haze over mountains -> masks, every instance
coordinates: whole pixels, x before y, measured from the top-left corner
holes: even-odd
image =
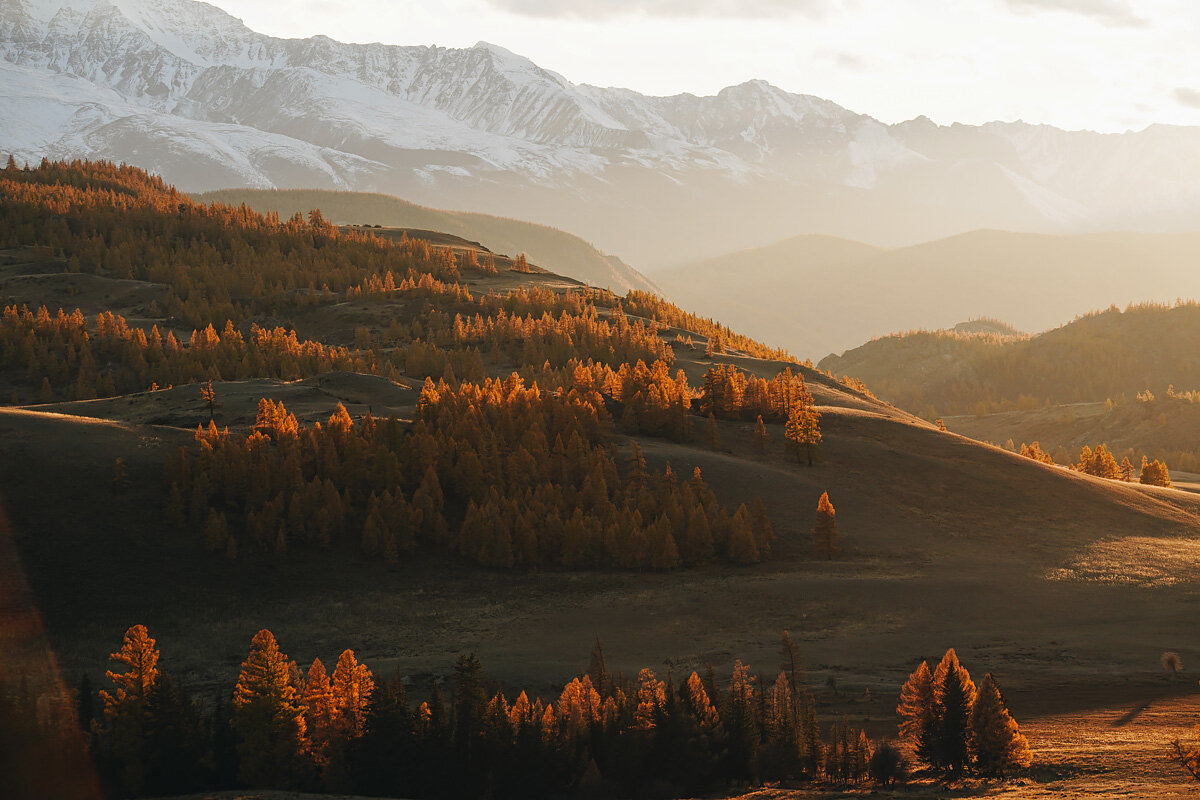
[[[993,316],[1029,333],[1043,331],[1093,310],[1142,301],[1172,302],[1176,299],[1200,297],[1199,234],[1105,233],[1063,236],[995,231],[977,231],[904,248],[884,249],[827,236],[801,236],[763,247],[732,253],[653,274],[654,281],[676,302],[813,360],[854,347],[871,338],[919,328],[946,329],[970,317]]]
[[[285,41],[256,33],[214,6],[185,0],[1,0],[0,5],[0,145],[23,159],[91,156],[130,161],[193,191],[239,186],[385,191],[419,203],[525,218],[569,230],[643,268],[676,264],[813,231],[887,245],[908,244],[980,228],[1073,232],[1113,228],[1154,231],[1194,229],[1200,207],[1200,129],[1160,126],[1121,135],[1072,132],[1021,123],[938,126],[924,117],[891,126],[819,98],[789,93],[758,80],[730,87],[713,97],[648,97],[632,91],[580,85],[487,42],[468,49],[343,44],[324,37]]]
[[[197,194],[198,201],[246,205],[261,213],[276,213],[285,218],[317,208],[333,223],[423,229],[456,235],[468,240],[483,243],[492,251],[512,256],[524,252],[533,263],[550,265],[560,274],[621,293],[634,289],[660,293],[655,285],[616,256],[603,254],[586,242],[569,233],[549,227],[507,218],[476,213],[443,211],[414,204],[390,195],[322,190],[275,190],[233,189]]]

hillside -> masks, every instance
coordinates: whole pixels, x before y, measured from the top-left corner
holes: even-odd
[[[226,697],[254,631],[268,627],[301,665],[352,648],[382,682],[395,671],[415,702],[439,703],[434,678],[463,686],[461,653],[474,652],[487,668],[487,688],[551,698],[584,668],[595,637],[628,694],[608,693],[619,719],[635,719],[638,669],[650,664],[676,679],[710,665],[723,682],[741,659],[772,681],[782,629],[793,632],[823,726],[845,715],[877,737],[892,735],[895,691],[916,662],[954,647],[1016,688],[1013,710],[1024,719],[1042,713],[1048,698],[1081,697],[1103,679],[1129,698],[1170,696],[1157,672],[1160,652],[1176,649],[1188,663],[1200,656],[1187,639],[1195,609],[1190,585],[1200,578],[1200,498],[1185,492],[1105,481],[1049,466],[949,433],[721,326],[637,291],[618,297],[549,273],[499,269],[485,251],[337,228],[321,217],[277,222],[232,206],[200,206],[141,171],[101,163],[0,171],[1,292],[23,304],[68,297],[98,312],[7,307],[0,321],[0,421],[0,496],[46,632],[69,685],[83,675],[101,687],[106,656],[135,622],[147,625],[163,651],[160,667],[204,698]],[[786,447],[781,405],[820,415],[820,455],[812,468]],[[812,536],[816,500],[827,490],[837,510],[841,552],[824,559]],[[587,759],[562,766],[569,786],[588,770]],[[626,774],[597,748],[606,776]]]
[[[570,234],[547,226],[483,214],[440,210],[417,205],[389,195],[364,193],[306,190],[274,190],[228,189],[194,195],[197,201],[239,205],[243,203],[262,213],[275,213],[285,218],[317,208],[335,223],[421,229],[452,234],[471,241],[482,242],[492,251],[514,256],[524,251],[535,264],[552,264],[557,273],[589,284],[622,293],[630,290],[657,291],[652,283],[617,257],[601,253],[589,244]]]
[[[1001,336],[940,331],[897,334],[878,339],[842,354],[822,360],[821,368],[863,379],[882,397],[928,417],[1035,408],[1047,405],[1112,401],[1130,404],[1144,389],[1163,396],[1172,385],[1182,393],[1200,385],[1200,368],[1189,345],[1200,332],[1200,305],[1189,302],[1171,306],[1150,304],[1090,313],[1060,327],[1032,336]]]
[[[1122,233],[1057,236],[991,231],[976,232],[889,251],[818,237],[798,237],[767,248],[739,252],[653,274],[653,279],[668,296],[767,341],[814,360],[855,347],[864,341],[899,331],[944,329],[967,318],[994,317],[1025,331],[1042,331],[1094,309],[1145,301],[1167,302],[1200,295],[1200,276],[1193,267],[1200,234],[1136,234]]]
[[[1021,444],[1035,441],[1060,464],[1076,463],[1082,448],[1105,444],[1118,461],[1127,456],[1133,464],[1139,464],[1142,456],[1163,461],[1178,474],[1173,479],[1176,483],[1195,484],[1194,474],[1200,473],[1200,407],[1194,394],[1164,394],[1139,399],[1129,398],[1120,403],[1104,402],[1059,404],[1032,409],[944,417],[944,422],[950,430],[979,440],[1003,444],[1010,442],[1018,449]]]
[[[897,246],[988,228],[1062,233],[1101,230],[1192,230],[1200,204],[1200,128],[1160,125],[1119,134],[1072,131],[1021,122],[939,125],[922,116],[892,125],[812,94],[790,92],[761,80],[747,80],[710,95],[647,96],[634,91],[580,84],[488,41],[465,48],[344,43],[322,36],[286,40],[258,33],[215,6],[191,0],[8,0],[0,9],[0,158],[12,151],[20,161],[85,156],[137,163],[191,192],[231,187],[337,189],[395,194],[419,203],[528,219],[568,230],[647,269],[686,263],[804,233],[821,233]],[[924,320],[900,326],[949,324]]]

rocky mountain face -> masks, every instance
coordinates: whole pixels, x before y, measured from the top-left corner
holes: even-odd
[[[891,246],[984,227],[1056,232],[1118,228],[1152,230],[1191,229],[1200,213],[1200,129],[1155,126],[1138,133],[1105,135],[1015,123],[939,126],[923,118],[890,126],[816,97],[790,94],[759,80],[728,88],[712,97],[649,97],[627,90],[580,85],[487,42],[468,49],[345,44],[323,37],[289,41],[258,34],[214,6],[192,0],[0,0],[0,147],[23,159],[87,156],[125,160],[156,171],[187,190],[200,191],[233,186],[348,189],[391,193],[429,205],[526,218],[569,230],[644,267],[667,265],[806,232],[822,232]]]

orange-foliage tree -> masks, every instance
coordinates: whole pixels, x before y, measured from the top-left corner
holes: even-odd
[[[248,436],[218,430],[214,424],[197,430],[198,453],[181,452],[172,465],[173,494],[198,528],[223,513],[229,527],[219,522],[207,545],[218,553],[228,548],[220,532],[261,549],[283,553],[296,543],[323,548],[340,541],[359,546],[365,554],[394,562],[423,543],[447,548],[477,562],[500,568],[572,568],[669,569],[720,558],[747,564],[767,557],[774,534],[760,504],[753,515],[744,505],[731,513],[717,501],[697,470],[688,481],[650,473],[637,445],[623,466],[608,446],[609,417],[599,394],[581,384],[564,393],[545,392],[514,375],[507,379],[452,385],[427,381],[418,403],[418,421],[410,430],[395,420],[364,419],[356,424],[340,405],[327,424],[302,429],[282,405],[263,399],[255,428]]]
[[[900,737],[911,744],[920,759],[936,769],[958,774],[967,766],[984,775],[1003,775],[1017,768],[1028,767],[1032,761],[1032,754],[1027,741],[1009,712],[997,685],[990,672],[977,689],[966,669],[960,664],[954,649],[950,647],[933,672],[924,661],[910,676],[902,689],[898,708]]]

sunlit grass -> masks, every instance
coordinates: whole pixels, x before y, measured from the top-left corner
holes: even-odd
[[[1148,537],[1126,537],[1094,543],[1067,565],[1050,571],[1046,574],[1049,580],[1135,585],[1146,587],[1162,587],[1200,580],[1200,539],[1163,539]]]

